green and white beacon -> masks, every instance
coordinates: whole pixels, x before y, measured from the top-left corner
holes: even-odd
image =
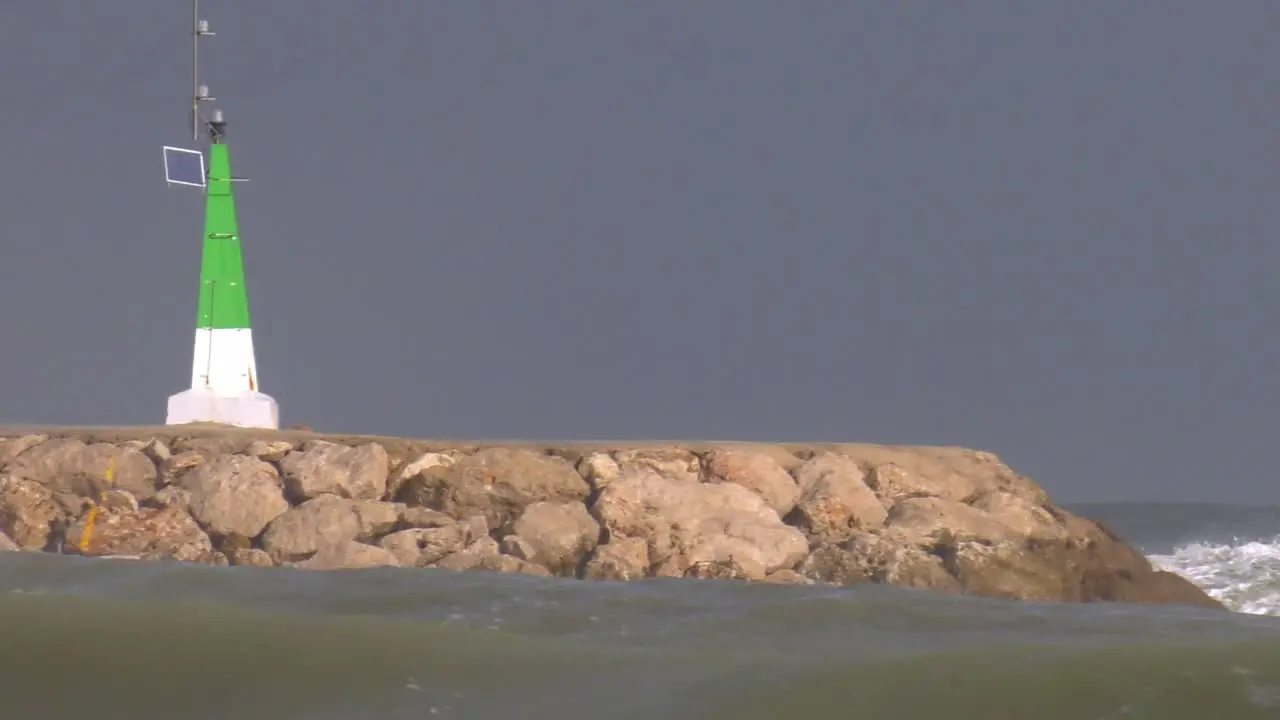
[[[209,422],[246,427],[277,429],[280,423],[277,401],[261,391],[256,366],[233,184],[245,180],[232,176],[226,136],[226,122],[221,110],[216,110],[206,119],[201,106],[212,101],[207,87],[198,83],[198,47],[200,39],[211,36],[207,22],[198,18],[198,0],[193,0],[193,63],[192,138],[199,142],[202,132],[208,143],[208,172],[203,151],[169,146],[163,147],[166,182],[170,185],[199,187],[207,195],[197,317],[190,388],[169,397],[166,425]]]

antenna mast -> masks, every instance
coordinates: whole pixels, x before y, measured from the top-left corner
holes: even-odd
[[[201,38],[211,37],[216,34],[209,30],[208,20],[202,20],[199,15],[199,0],[192,0],[192,70],[193,74],[191,122],[192,140],[199,140],[200,126],[204,119],[200,110],[201,103],[214,101],[214,97],[209,96],[208,86],[200,83],[199,70],[199,48]]]

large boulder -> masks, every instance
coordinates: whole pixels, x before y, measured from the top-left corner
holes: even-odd
[[[945,537],[960,540],[977,540],[990,544],[1019,539],[1023,536],[1014,528],[1005,523],[998,517],[970,505],[937,497],[922,497],[899,500],[887,514],[886,526],[889,531],[902,538],[905,543],[918,546],[930,545]]]
[[[539,502],[584,502],[590,491],[589,485],[570,463],[561,458],[516,448],[491,448],[481,450],[446,467],[434,466],[408,479],[396,497],[400,501],[439,510],[459,520],[478,515],[485,516],[492,530],[505,529],[530,505]]]
[[[678,447],[646,447],[642,448],[624,449],[613,451],[612,456],[618,467],[618,476],[654,474],[665,479],[695,483],[701,481],[701,463],[698,455],[689,449]]]
[[[811,579],[839,585],[849,585],[870,582],[921,589],[949,592],[960,592],[963,588],[960,581],[948,572],[941,558],[923,549],[872,533],[856,533],[853,537],[838,545],[828,545],[815,549],[802,565],[800,573]]]
[[[610,454],[603,452],[587,453],[576,465],[577,470],[590,484],[593,489],[601,490],[620,475],[621,469],[618,463]]]
[[[862,467],[869,470],[867,481],[888,508],[901,499],[916,497],[935,497],[962,502],[967,502],[986,492],[1000,490],[1021,496],[1035,504],[1044,504],[1048,502],[1046,493],[1031,480],[1014,472],[992,453],[956,447],[912,447],[869,445],[841,445],[837,451],[850,457]]]
[[[410,479],[436,468],[444,469],[456,463],[460,456],[456,453],[440,452],[426,452],[407,462],[392,473],[389,479],[386,491],[387,497],[394,498],[398,495],[405,482]]]
[[[15,457],[6,467],[6,474],[15,478],[37,482],[55,492],[67,493],[85,497],[96,497],[109,488],[126,490],[141,501],[153,497],[157,488],[157,470],[151,459],[140,450],[106,443],[87,444],[78,439],[60,438],[36,444]]]
[[[395,555],[384,548],[354,541],[346,541],[337,544],[324,546],[308,559],[294,565],[300,568],[318,570],[355,569],[390,566],[394,567],[400,564]]]
[[[279,462],[289,496],[296,501],[308,500],[323,494],[332,494],[342,498],[361,500],[381,500],[386,492],[389,469],[388,457],[384,448],[377,443],[349,446],[320,441],[306,443],[305,449],[292,451]]]
[[[1013,530],[1018,536],[1039,540],[1060,540],[1065,538],[1069,531],[1066,525],[1057,518],[1048,504],[1038,504],[1024,495],[1002,490],[997,490],[984,493],[969,503],[970,506],[987,514]]]
[[[800,567],[802,573],[811,579],[838,584],[871,582],[1005,599],[1082,602],[1115,601],[1187,604],[1221,608],[1220,604],[1182,577],[1155,570],[1142,554],[1102,526],[1049,506],[1035,505],[1035,493],[1016,492],[1006,489],[982,492],[971,504],[937,495],[897,496],[882,527],[870,531],[856,530],[847,541],[818,546]]]
[[[1014,542],[992,543],[957,540],[943,542],[935,550],[951,573],[958,579],[968,593],[991,597],[1040,601],[1096,602],[1103,601],[1190,605],[1222,609],[1222,605],[1189,581],[1175,574],[1155,569],[1146,557],[1101,524],[1054,509],[1065,530],[1063,539],[1029,538]]]
[[[376,501],[351,500],[324,493],[276,517],[266,528],[262,535],[262,546],[276,562],[296,562],[305,560],[324,548],[352,541],[371,542],[393,529],[399,520],[399,508],[395,504]]]
[[[54,524],[66,516],[67,512],[56,500],[52,491],[40,483],[11,477],[1,477],[0,482],[0,530],[24,550],[42,550],[48,547]]]
[[[762,497],[780,516],[786,516],[795,506],[801,491],[796,481],[778,461],[775,454],[757,450],[734,449],[714,449],[704,456],[707,479],[711,482],[734,483],[754,492]]]
[[[246,446],[244,454],[254,457],[267,462],[281,462],[293,449],[293,444],[287,441],[279,440],[254,440]]]
[[[48,440],[48,436],[44,434],[28,434],[15,437],[0,438],[0,468],[2,468],[15,458],[30,449]]]
[[[449,555],[432,566],[436,568],[457,571],[481,571],[524,574],[542,576],[549,576],[550,572],[542,566],[501,553],[499,544],[489,537],[484,537],[465,548]]]
[[[647,544],[648,558],[654,570],[661,568],[663,575],[681,574],[694,563],[731,562],[748,565],[764,573],[796,566],[808,553],[808,542],[800,531],[784,524],[776,512],[758,495],[737,484],[694,483],[664,477],[652,472],[627,475],[607,484],[591,510],[612,537],[642,537]]]
[[[488,537],[487,523],[482,516],[467,522],[451,522],[431,527],[414,527],[390,533],[379,540],[379,546],[393,553],[401,566],[418,567],[432,565],[449,555],[460,551],[479,540]]]
[[[849,457],[835,453],[823,453],[808,460],[796,472],[800,488],[798,502],[791,520],[808,535],[815,545],[844,542],[858,532],[878,529],[884,525],[887,513],[884,506],[864,480],[865,472]]]
[[[540,502],[530,505],[513,525],[513,544],[520,549],[519,553],[509,553],[516,557],[542,566],[557,574],[569,576],[576,575],[577,568],[598,543],[601,528],[582,502]]]
[[[272,465],[261,460],[243,455],[222,455],[194,467],[182,475],[177,486],[189,494],[182,498],[193,517],[208,531],[220,535],[232,535],[248,538],[256,537],[274,520],[290,508],[284,497],[278,473]]]
[[[188,562],[224,564],[225,560],[216,553],[209,538],[191,516],[177,508],[143,508],[135,510],[114,511],[101,508],[92,508],[67,529],[64,551],[97,556],[134,556],[146,559],[170,559]]]
[[[598,546],[583,570],[583,577],[588,579],[624,581],[642,579],[648,575],[650,565],[648,544],[644,538],[632,537],[618,537],[605,544]]]

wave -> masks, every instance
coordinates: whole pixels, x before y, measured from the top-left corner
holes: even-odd
[[[368,618],[284,616],[186,604],[162,606],[19,594],[0,599],[0,683],[6,715],[17,717],[121,716],[140,719],[255,717],[324,720],[343,718],[670,718],[678,720],[770,720],[788,716],[928,718],[1034,718],[1046,720],[1144,718],[1274,718],[1280,711],[1280,639],[1186,643],[1152,641],[1087,647],[1011,645],[894,655],[743,654],[730,637],[681,647],[631,647]]]
[[[1237,540],[1222,542],[1194,542],[1183,545],[1166,554],[1153,554],[1148,557],[1156,566],[1179,574],[1196,584],[1232,610],[1243,613],[1280,616],[1280,536],[1269,539]]]
[[[713,581],[648,581],[612,583],[395,568],[329,573],[202,567],[14,554],[0,558],[0,715],[7,717],[254,718],[313,720],[405,718],[763,720],[789,716],[1075,720],[1280,717],[1280,624],[1270,618],[1170,607],[1013,603],[879,587],[840,588],[767,586]]]

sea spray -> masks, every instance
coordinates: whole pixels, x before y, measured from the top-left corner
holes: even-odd
[[[1224,542],[1193,542],[1181,545],[1168,554],[1153,554],[1148,557],[1156,567],[1179,574],[1196,584],[1233,611],[1251,614],[1280,616],[1280,536],[1269,539],[1239,540]]]

